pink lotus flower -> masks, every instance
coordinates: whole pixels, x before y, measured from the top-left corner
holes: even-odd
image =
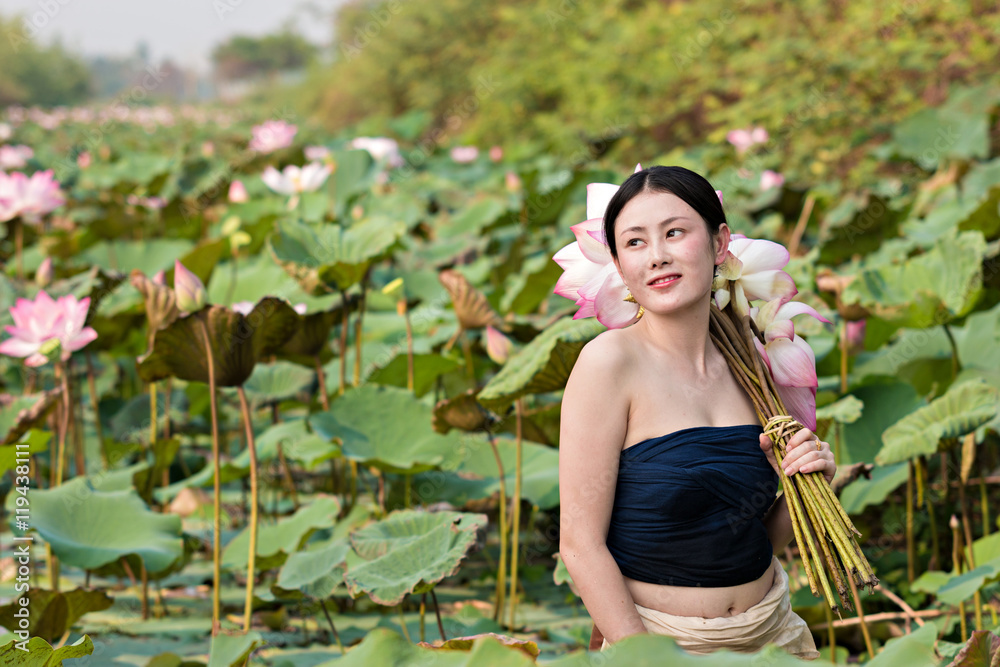
[[[260,125],[256,125],[252,129],[253,138],[249,144],[249,149],[263,153],[269,153],[291,145],[294,137],[297,132],[297,126],[278,120],[269,120]]]
[[[512,342],[502,333],[490,325],[487,325],[486,330],[487,346],[487,353],[491,360],[499,365],[503,365],[509,357],[512,347]]]
[[[860,320],[848,321],[845,323],[847,344],[851,351],[859,351],[864,349],[864,343],[866,331],[866,320],[862,319]]]
[[[0,147],[0,170],[7,170],[23,168],[27,164],[27,160],[33,157],[34,153],[32,149],[25,145],[5,145]]]
[[[168,203],[166,199],[156,196],[145,197],[132,194],[126,197],[126,203],[132,206],[140,206],[152,210],[158,210],[164,208]]]
[[[403,165],[404,161],[400,153],[398,143],[393,139],[382,137],[358,137],[350,142],[350,147],[354,149],[365,150],[369,153],[375,162],[381,163],[390,168],[395,168]]]
[[[278,172],[274,167],[269,166],[262,175],[262,179],[269,188],[278,193],[288,195],[295,195],[308,191],[316,191],[326,180],[332,170],[328,165],[313,162],[301,168],[294,165],[287,165],[282,172]]]
[[[790,259],[789,251],[778,243],[759,239],[750,239],[740,235],[733,235],[730,241],[726,260],[718,267],[718,274],[713,284],[716,305],[721,310],[732,301],[735,312],[746,316],[750,311],[749,301],[757,299],[772,300],[776,298],[789,299],[797,293],[793,279],[783,269]],[[730,294],[731,280],[733,290]]]
[[[191,313],[199,310],[206,305],[206,293],[204,285],[198,277],[184,266],[179,260],[175,260],[174,285],[177,307],[183,312]]]
[[[503,150],[501,146],[495,145],[490,148],[489,152],[489,156],[492,162],[500,162],[503,158]]]
[[[766,130],[760,127],[755,127],[751,129],[739,129],[730,131],[727,135],[727,141],[733,145],[739,153],[743,153],[756,144],[764,143],[768,140],[769,136]]]
[[[9,309],[15,324],[4,327],[12,337],[0,343],[0,353],[15,357],[26,358],[25,364],[33,368],[49,362],[48,355],[61,348],[61,360],[67,361],[73,352],[82,348],[98,337],[93,328],[84,326],[90,302],[89,296],[79,301],[72,295],[62,296],[56,302],[42,289],[33,301],[22,298],[18,299],[15,306]]]
[[[249,198],[245,187],[241,180],[234,180],[231,184],[228,193],[228,200],[232,203],[245,203]]]
[[[505,175],[505,186],[508,192],[514,193],[518,192],[523,188],[523,184],[517,173],[508,170]]]
[[[761,173],[760,184],[760,189],[763,190],[770,190],[769,189],[782,186],[785,180],[784,176],[781,174],[768,169]]]
[[[807,304],[777,298],[769,301],[759,308],[751,308],[751,315],[765,339],[763,344],[755,338],[754,342],[770,370],[780,397],[792,416],[808,428],[816,429],[815,406],[815,396],[818,383],[815,366],[815,357],[812,349],[807,342],[795,333],[792,318],[801,315],[808,315],[829,324],[828,320]]]
[[[330,149],[325,146],[314,145],[304,147],[304,155],[307,160],[312,161],[320,161],[324,160],[330,156]]]
[[[59,183],[53,179],[52,169],[34,173],[30,178],[20,172],[8,174],[0,172],[0,222],[20,216],[25,223],[37,224],[42,217],[66,202],[59,190]]]
[[[80,169],[85,169],[91,165],[92,161],[92,157],[90,153],[85,150],[78,155],[76,160],[77,164]]]
[[[451,149],[450,155],[453,161],[457,163],[470,163],[477,159],[480,150],[474,146],[459,146]]]

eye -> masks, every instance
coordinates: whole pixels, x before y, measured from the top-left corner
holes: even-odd
[[[667,236],[668,238],[675,232],[680,232],[684,231],[678,228],[672,228],[667,232]]]
[[[632,238],[634,239],[630,239],[626,242],[626,246],[631,247],[632,247],[633,242],[638,241],[638,239]]]

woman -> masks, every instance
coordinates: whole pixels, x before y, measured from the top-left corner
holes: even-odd
[[[707,179],[680,167],[652,167],[629,176],[609,202],[604,219],[604,234],[618,273],[644,312],[634,325],[601,333],[583,348],[568,380],[562,403],[560,445],[561,555],[606,646],[634,633],[670,634],[688,652],[704,653],[723,648],[751,653],[772,642],[805,659],[819,656],[806,624],[790,608],[787,577],[777,558],[794,535],[784,498],[775,501],[778,465],[752,405],[708,335],[713,271],[726,257],[731,233],[720,201]],[[782,464],[787,475],[821,470],[829,482],[837,470],[829,446],[805,428],[792,437]]]

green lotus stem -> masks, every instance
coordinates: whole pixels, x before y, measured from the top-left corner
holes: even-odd
[[[842,318],[839,332],[840,342],[840,394],[846,394],[848,389],[848,349],[847,326],[847,320]]]
[[[165,420],[163,434],[163,439],[169,439],[171,435],[170,411],[172,388],[172,377],[168,377],[166,380],[165,394],[164,399],[164,406]],[[181,459],[182,463],[183,466],[183,459]]]
[[[413,642],[409,634],[406,624],[403,607],[403,603],[405,602],[405,598],[397,606],[399,610],[400,622],[402,632],[407,642]]]
[[[339,395],[343,395],[346,390],[346,373],[348,341],[349,316],[348,299],[346,291],[341,290],[342,302],[342,318],[339,342],[340,361],[339,376]]]
[[[959,523],[956,516],[952,515],[950,524],[952,532],[953,552],[952,550],[953,562],[953,566],[956,574],[960,575],[963,571],[962,564],[962,551],[961,536],[959,528]],[[959,601],[959,610],[961,633],[961,639],[964,644],[968,639],[968,632],[965,606],[964,601]]]
[[[956,342],[950,328],[947,323],[943,323],[942,327],[947,337],[951,348],[952,374],[952,379],[955,379],[961,370],[961,366]]]
[[[61,383],[61,399],[62,407],[59,424],[57,461],[56,482],[55,486],[60,486],[64,478],[65,447],[72,410],[72,403],[69,389],[67,367],[62,363],[57,363],[55,367],[56,380]]]
[[[492,433],[487,431],[488,440],[494,455],[497,464],[499,483],[499,528],[500,550],[495,593],[496,599],[493,614],[493,621],[501,620],[504,603],[506,576],[506,561],[508,546],[508,530],[506,516],[506,494],[505,475],[501,457]]]
[[[434,588],[430,588],[430,592],[434,606],[439,631],[442,641],[447,641],[446,633],[444,629],[439,606]]]
[[[516,408],[516,437],[515,486],[513,499],[512,522],[511,568],[509,630],[515,627],[517,600],[520,512],[522,484],[522,430],[523,398],[518,398],[515,404]]]
[[[149,384],[150,402],[150,431],[149,436],[151,450],[157,441],[157,434],[158,430],[157,425],[157,394],[156,387],[157,383],[154,381]]]
[[[419,620],[420,642],[425,642],[426,639],[425,626],[426,598],[426,593],[422,593],[419,609]]]
[[[805,522],[807,515],[803,505],[804,500],[799,498],[798,490],[781,468],[781,461],[778,460],[782,486],[785,490],[790,515],[795,512],[798,521],[802,522],[801,531],[808,546],[808,552],[802,554],[803,563],[807,563],[807,557],[811,554],[815,567],[815,577],[819,581],[828,604],[832,608],[836,608],[836,602],[820,561],[820,552],[809,528]]]
[[[916,557],[914,539],[914,514],[913,510],[914,500],[914,469],[912,461],[908,461],[908,471],[906,487],[906,527],[907,579],[909,584],[912,584],[916,577],[915,572],[915,561]]]
[[[935,509],[931,502],[930,493],[926,493],[924,497],[925,505],[930,526],[931,538],[932,544],[931,569],[939,567],[941,562],[940,547],[940,543],[936,525]],[[926,484],[926,477],[928,474],[926,463],[922,463],[920,467],[920,474],[925,477],[924,484]]]
[[[980,476],[979,482],[980,496],[980,506],[982,519],[983,537],[990,535],[990,520],[988,498],[986,483],[985,482],[986,472],[984,469]]]
[[[362,345],[363,317],[365,308],[367,271],[360,284],[361,290],[358,312],[355,322],[355,346],[356,352],[353,379],[353,386],[359,386],[361,382],[362,358]]]
[[[962,516],[962,524],[965,536],[964,546],[962,554],[966,561],[969,570],[975,569],[976,567],[970,521],[968,517],[964,490],[965,480],[960,480],[960,505]],[[974,605],[976,625],[976,629],[981,631],[983,624],[981,605],[981,594],[978,588],[974,594]]]
[[[330,627],[334,638],[342,655],[345,651],[345,650],[333,621],[329,613],[324,599],[319,600],[322,609]],[[404,623],[404,635],[405,633],[405,625]],[[408,635],[407,638],[409,640]]]
[[[868,654],[869,660],[874,658],[874,652],[868,627],[865,621],[862,603],[855,583],[852,577],[846,577],[852,593],[859,622],[862,632]]]
[[[248,565],[243,629],[245,633],[249,632],[251,626],[253,594],[255,577],[255,562],[257,542],[258,512],[258,464],[252,422],[252,417],[244,389],[241,384],[237,388],[245,429],[250,461],[250,483],[251,487]]]
[[[102,460],[102,464],[106,470],[109,466],[106,451],[104,445],[103,434],[99,408],[99,398],[97,394],[95,373],[91,354],[88,350],[85,354],[87,366],[87,371],[88,393],[90,394],[91,408],[94,414],[94,427],[99,446],[99,450]]]
[[[415,384],[414,365],[414,344],[412,327],[410,315],[405,298],[401,300],[405,321],[407,345],[407,386],[409,391],[414,391]]]
[[[411,505],[411,496],[412,492],[411,485],[411,475],[404,474],[404,507],[408,509]]]
[[[149,618],[148,574],[144,560],[140,559],[141,593],[141,611],[143,620],[148,620]]]
[[[824,607],[826,618],[828,633],[828,639],[829,653],[831,661],[835,659],[836,653],[836,634],[833,622],[833,616],[832,611],[828,605]]]
[[[220,455],[218,419],[214,363],[214,357],[206,324],[202,316],[197,316],[206,353],[209,384],[211,423],[213,470],[213,560],[212,637],[217,636],[221,628],[221,502]]]
[[[322,367],[320,357],[317,353],[314,358],[314,365],[317,376],[318,385],[320,394],[320,399],[321,405],[324,411],[328,411],[330,408],[329,398],[326,385],[325,373]]]
[[[283,479],[288,487],[290,497],[296,512],[299,508],[299,503],[293,477],[291,471],[290,463],[284,453],[282,445],[280,441],[277,445],[277,451]]]
[[[84,421],[82,411],[82,401],[77,400],[77,390],[76,385],[73,381],[73,358],[67,361],[67,373],[70,391],[71,410],[70,417],[70,429],[73,435],[74,452],[77,471],[77,475],[86,475],[86,467],[82,425]]]

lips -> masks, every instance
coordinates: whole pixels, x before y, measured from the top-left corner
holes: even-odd
[[[665,274],[655,277],[648,282],[647,285],[653,287],[661,286],[659,285],[655,285],[656,282],[662,280],[666,280],[668,281],[661,284],[666,285],[671,283],[681,276],[678,274],[672,274]]]

